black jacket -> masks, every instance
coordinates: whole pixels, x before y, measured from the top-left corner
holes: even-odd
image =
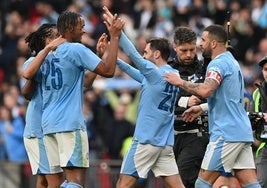
[[[179,71],[180,77],[185,80],[195,82],[203,82],[205,77],[206,69],[207,65],[210,61],[202,61],[204,62],[199,61],[196,56],[194,62],[188,65],[182,64],[182,63],[178,61],[177,57],[176,57],[172,59],[167,63],[170,65],[175,69]],[[180,89],[178,95],[175,110],[175,115],[176,119],[174,123],[174,129],[177,131],[182,131],[194,129],[198,128],[200,126],[195,122],[189,123],[185,123],[181,118],[182,113],[187,109],[179,106],[178,107],[178,102],[181,97],[190,97],[192,94],[182,89]],[[203,99],[203,103],[207,101]]]
[[[262,112],[267,112],[267,82],[262,82],[259,87],[258,87],[260,91],[260,94],[261,98],[260,96],[259,110]],[[264,95],[264,96],[261,95],[265,94]]]

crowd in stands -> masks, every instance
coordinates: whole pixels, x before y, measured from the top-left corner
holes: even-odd
[[[95,51],[96,42],[103,32],[107,32],[101,16],[103,6],[108,7],[113,13],[117,13],[126,21],[125,32],[133,42],[141,54],[147,38],[154,36],[168,38],[172,41],[174,28],[183,25],[188,25],[197,33],[200,41],[200,35],[205,27],[213,23],[226,25],[228,17],[227,12],[230,12],[229,40],[236,53],[236,57],[241,65],[244,76],[248,94],[252,94],[255,89],[254,83],[261,80],[260,70],[257,63],[262,57],[267,55],[267,1],[263,0],[1,0],[0,5],[0,91],[0,160],[23,163],[27,161],[27,157],[23,143],[23,135],[24,119],[28,101],[21,96],[21,86],[24,81],[20,73],[22,65],[31,55],[25,41],[25,36],[34,31],[43,23],[56,23],[59,14],[66,9],[78,12],[84,16],[85,22],[85,32],[82,41],[87,47]],[[140,85],[118,69],[114,78],[105,79],[99,76],[95,81],[92,88],[84,90],[84,114],[86,118],[91,155],[98,159],[106,158],[117,159],[123,158],[121,152],[123,140],[132,135],[136,119]],[[118,56],[130,64],[130,59],[120,52]],[[198,56],[202,59],[200,50]],[[247,110],[251,109],[248,104]]]

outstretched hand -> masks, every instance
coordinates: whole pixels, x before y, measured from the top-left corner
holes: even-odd
[[[116,14],[113,16],[109,10],[104,5],[103,9],[104,11],[103,15],[104,23],[106,26],[111,36],[112,37],[116,37],[120,36],[121,32],[121,31],[123,28],[125,24],[125,20],[124,22],[120,17],[119,19],[117,14]]]
[[[103,33],[99,39],[96,46],[97,55],[100,57],[102,57],[108,46],[108,37],[106,33]]]
[[[113,15],[105,5],[103,8],[104,13],[103,14],[104,23],[108,23],[110,26],[112,23],[112,19],[113,21],[115,15],[117,18],[117,14],[116,13],[113,17]]]
[[[183,121],[188,122],[192,122],[194,120],[203,113],[202,109],[199,105],[197,106],[193,106],[188,109],[185,111],[184,112],[182,115],[183,119]]]
[[[50,42],[46,47],[50,49],[50,50],[54,50],[61,44],[67,41],[66,39],[61,36],[59,36],[59,37]]]

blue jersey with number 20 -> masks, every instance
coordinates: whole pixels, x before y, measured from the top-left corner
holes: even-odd
[[[163,75],[167,72],[176,72],[178,75],[178,71],[174,69],[170,66],[166,64],[160,67],[158,67],[153,63],[145,59],[140,55],[123,32],[120,39],[120,45],[125,53],[128,55],[138,69],[138,70],[123,62],[119,59],[118,65],[119,67],[137,81],[141,83],[142,91],[141,90],[140,102],[138,108],[138,114],[134,137],[136,139],[141,143],[147,143],[156,146],[167,146],[165,145],[173,146],[174,142],[174,132],[173,128],[174,118],[174,107],[176,96],[177,96],[178,88],[170,84],[163,79]]]

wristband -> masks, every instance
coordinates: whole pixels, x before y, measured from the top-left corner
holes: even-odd
[[[203,112],[208,111],[208,103],[204,103],[199,105]]]

